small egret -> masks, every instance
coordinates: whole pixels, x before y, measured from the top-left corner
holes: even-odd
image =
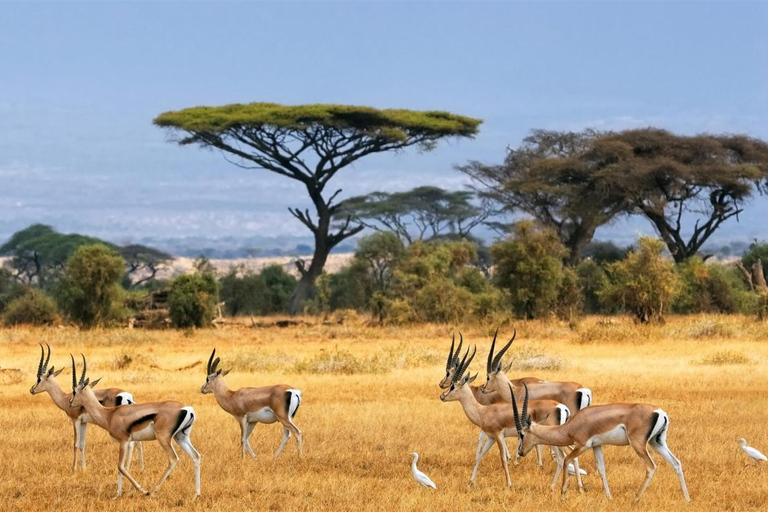
[[[746,441],[744,438],[740,438],[740,444],[742,449],[751,460],[755,461],[756,465],[760,461],[768,461],[768,457],[755,448],[748,446]]]
[[[427,487],[431,488],[436,489],[435,483],[424,473],[418,469],[416,465],[419,457],[418,453],[414,452],[410,454],[414,457],[411,466],[414,479],[421,485]]]

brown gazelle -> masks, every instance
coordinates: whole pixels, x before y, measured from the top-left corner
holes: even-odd
[[[32,395],[47,392],[57,407],[66,413],[73,425],[74,431],[74,450],[73,471],[77,471],[78,458],[80,459],[81,467],[86,470],[86,459],[85,455],[86,443],[86,428],[91,419],[84,408],[72,408],[68,405],[72,393],[65,393],[60,387],[55,379],[64,369],[54,370],[54,366],[48,369],[51,353],[50,345],[46,344],[48,351],[46,357],[45,350],[41,343],[41,355],[37,371],[37,380],[30,390]],[[112,407],[134,403],[133,397],[129,392],[116,388],[111,388],[95,391],[95,396],[102,405]],[[144,470],[143,452],[141,443],[135,443],[138,450],[140,469]],[[97,384],[98,380],[90,384],[92,388]],[[128,467],[130,467],[131,454],[129,453]]]
[[[495,346],[498,330],[493,339],[487,362],[487,376],[486,381],[481,387],[482,393],[501,393],[504,399],[508,404],[510,398],[507,394],[509,383],[517,395],[518,400],[522,398],[523,390],[523,384],[527,384],[532,401],[538,399],[548,399],[557,401],[567,406],[573,415],[592,404],[592,391],[575,382],[554,382],[542,381],[533,383],[522,380],[510,380],[506,374],[511,364],[506,368],[502,368],[502,359],[516,338],[516,329],[509,341],[498,353],[494,355]]]
[[[469,385],[478,376],[465,373],[476,353],[476,347],[467,361],[468,349],[461,361],[449,387],[440,397],[442,401],[459,401],[468,419],[482,430],[488,438],[476,455],[476,463],[469,483],[474,483],[480,461],[495,442],[498,447],[508,486],[512,485],[507,462],[509,457],[504,440],[505,435],[516,436],[514,417],[509,403],[485,405],[479,404],[475,399]],[[542,422],[556,424],[565,420],[560,414],[567,414],[567,409],[554,401],[540,400],[531,403],[532,415]]]
[[[672,466],[678,477],[685,500],[690,501],[680,461],[674,456],[667,446],[666,439],[669,427],[669,416],[665,411],[652,405],[636,403],[624,403],[593,406],[583,410],[573,416],[570,421],[560,426],[546,426],[537,424],[528,414],[529,398],[526,388],[523,403],[522,412],[518,411],[516,399],[512,393],[512,402],[519,439],[518,444],[518,454],[523,456],[538,444],[575,447],[563,460],[563,469],[573,459],[589,449],[593,450],[606,495],[610,500],[611,496],[606,476],[602,445],[631,446],[646,466],[646,477],[637,493],[635,501],[639,501],[654,475],[656,467],[648,452],[648,444]],[[569,481],[567,471],[563,471],[562,495],[565,499]]]
[[[452,342],[446,365],[446,373],[444,378],[440,381],[439,386],[442,389],[446,389],[450,386],[452,378],[458,368],[459,362],[459,358],[463,343],[463,336],[460,332],[460,342],[458,347],[454,351],[455,345],[455,335],[452,336]],[[484,405],[489,405],[499,403],[509,403],[509,398],[495,392],[483,393],[481,386],[471,385],[470,390],[479,404]],[[479,435],[476,455],[479,455],[484,446],[487,439],[484,432],[481,430]],[[535,377],[526,377],[516,380],[519,386],[524,382],[528,384],[542,382],[542,380]],[[543,462],[541,452],[541,448],[537,446],[537,461],[539,466],[543,466]],[[517,456],[515,460],[515,465],[519,464]]]
[[[72,356],[73,386],[73,393],[70,403],[70,407],[84,407],[94,423],[105,429],[119,444],[117,496],[122,495],[122,476],[126,477],[137,490],[143,494],[148,495],[157,491],[173,471],[179,459],[172,442],[175,440],[179,447],[188,455],[194,466],[196,496],[200,496],[200,464],[201,456],[190,441],[190,431],[196,420],[196,415],[192,407],[173,401],[125,405],[117,407],[105,407],[100,404],[86,378],[87,364],[83,355],[83,368],[79,381],[75,377],[76,371],[74,358]],[[148,441],[156,439],[165,452],[168,459],[168,468],[153,489],[149,491],[143,489],[130,473],[126,465],[130,445],[132,441]]]
[[[277,460],[292,434],[296,437],[299,455],[302,455],[302,432],[292,421],[302,400],[301,391],[287,385],[275,385],[257,388],[245,387],[232,392],[223,377],[231,371],[218,369],[220,358],[215,358],[215,348],[208,361],[205,384],[201,388],[202,394],[213,393],[217,402],[222,409],[232,415],[239,424],[241,432],[241,458],[245,458],[247,452],[255,460],[256,456],[249,443],[249,438],[256,424],[261,423],[269,424],[278,421],[283,427],[283,439],[274,456]]]

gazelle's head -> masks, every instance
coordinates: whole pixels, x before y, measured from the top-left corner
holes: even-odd
[[[459,358],[463,342],[463,336],[460,332],[460,343],[454,352],[455,340],[455,332],[452,338],[452,342],[446,365],[446,373],[444,378],[440,381],[439,386],[442,389],[446,389],[450,387],[453,378],[459,366]]]
[[[72,395],[69,402],[70,407],[83,407],[83,397],[89,394],[94,397],[92,388],[96,386],[101,379],[100,377],[91,383],[89,378],[86,378],[87,364],[85,357],[81,354],[83,361],[83,369],[79,381],[77,380],[76,373],[76,367],[74,358],[70,353],[72,366],[72,384],[73,388]]]
[[[218,365],[221,359],[217,357],[214,359],[216,349],[214,348],[208,362],[206,372],[206,380],[204,384],[201,388],[201,393],[206,394],[213,392],[213,385],[218,378],[226,375],[232,370],[226,370],[218,369]]]
[[[448,389],[441,394],[440,399],[443,401],[452,401],[459,400],[461,392],[476,379],[477,375],[472,376],[466,372],[476,353],[476,348],[475,346],[470,357],[468,348],[463,358],[457,367],[456,371],[452,377]]]
[[[487,373],[486,381],[481,388],[482,393],[490,393],[494,391],[499,391],[504,385],[508,384],[506,373],[511,366],[512,362],[505,368],[502,367],[502,359],[506,352],[510,347],[515,339],[516,335],[516,330],[514,331],[513,336],[505,346],[494,356],[495,345],[498,332],[497,328],[487,359],[486,373]]]
[[[51,350],[49,345],[46,343],[48,350],[47,357],[45,354],[45,349],[41,343],[41,355],[37,371],[36,382],[29,390],[32,395],[48,391],[53,384],[53,380],[63,371],[63,368],[56,370],[52,367],[48,369],[48,363],[50,359]]]
[[[532,421],[528,413],[528,406],[529,398],[527,385],[523,383],[525,390],[522,412],[518,411],[515,395],[510,384],[508,384],[512,400],[512,404],[515,423],[518,434],[518,456],[524,456],[534,448],[538,443],[536,435],[531,432]]]

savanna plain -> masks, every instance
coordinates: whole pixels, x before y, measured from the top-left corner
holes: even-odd
[[[458,402],[441,403],[437,383],[442,377],[453,328],[462,330],[465,340],[479,346],[473,368],[484,380],[485,359],[495,325],[373,327],[354,317],[340,326],[309,319],[305,325],[282,328],[253,328],[243,325],[201,331],[77,330],[68,328],[0,329],[0,510],[166,510],[170,509],[371,510],[628,510],[644,475],[644,467],[629,447],[606,447],[607,476],[615,499],[606,501],[591,452],[581,457],[588,492],[580,495],[573,481],[566,502],[548,488],[555,462],[546,456],[544,469],[538,467],[532,454],[511,470],[514,486],[507,489],[495,446],[483,460],[475,487],[468,486],[479,430],[468,422]],[[514,363],[511,375],[576,381],[592,389],[595,403],[650,402],[670,413],[669,446],[682,462],[693,503],[686,506],[673,470],[656,455],[658,470],[638,510],[765,510],[768,505],[768,467],[748,467],[736,439],[743,437],[758,448],[768,449],[768,372],[768,325],[740,316],[672,317],[662,326],[638,326],[628,319],[589,317],[575,325],[553,322],[517,322],[517,338],[508,356]],[[104,377],[99,386],[129,389],[138,402],[172,399],[194,407],[199,417],[190,437],[202,456],[202,498],[194,499],[193,464],[183,455],[174,473],[155,496],[142,497],[127,483],[125,495],[115,501],[117,446],[97,425],[88,426],[87,471],[72,472],[72,426],[46,394],[31,396],[41,343],[52,347],[51,365],[68,367],[57,381],[68,392],[70,386],[69,353],[87,355],[90,379]],[[299,459],[294,439],[275,463],[272,456],[282,438],[279,425],[258,425],[250,439],[259,460],[241,460],[237,422],[218,407],[213,396],[200,394],[207,358],[215,346],[222,359],[221,367],[233,369],[227,379],[231,388],[286,383],[303,390],[303,402],[294,420],[304,433],[304,457]],[[142,485],[152,486],[164,472],[167,460],[155,442],[145,443],[146,470],[142,473],[135,462],[131,471]],[[411,478],[409,452],[420,453],[419,466],[437,483],[437,491],[419,487]],[[501,330],[511,335],[511,324]]]

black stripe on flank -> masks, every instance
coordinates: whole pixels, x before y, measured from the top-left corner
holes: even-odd
[[[583,392],[581,391],[577,391],[577,396],[576,394],[577,401],[576,405],[577,409],[577,411],[581,410],[581,408],[583,400]]]
[[[648,442],[650,439],[656,424],[658,420],[659,415],[657,412],[653,412],[651,418],[650,428],[646,438]]]
[[[286,391],[284,395],[286,408],[286,414],[290,416],[290,405],[292,394],[290,391]]]
[[[177,419],[176,423],[172,432],[173,432],[174,436],[182,425],[187,415],[187,411],[182,409]]]
[[[148,414],[132,422],[128,427],[128,432],[131,432],[134,427],[141,424],[154,420],[156,418],[157,414]]]
[[[664,433],[667,427],[667,417],[664,417],[664,423],[659,431],[659,432],[656,437],[656,444],[662,445],[661,438],[662,434]]]

